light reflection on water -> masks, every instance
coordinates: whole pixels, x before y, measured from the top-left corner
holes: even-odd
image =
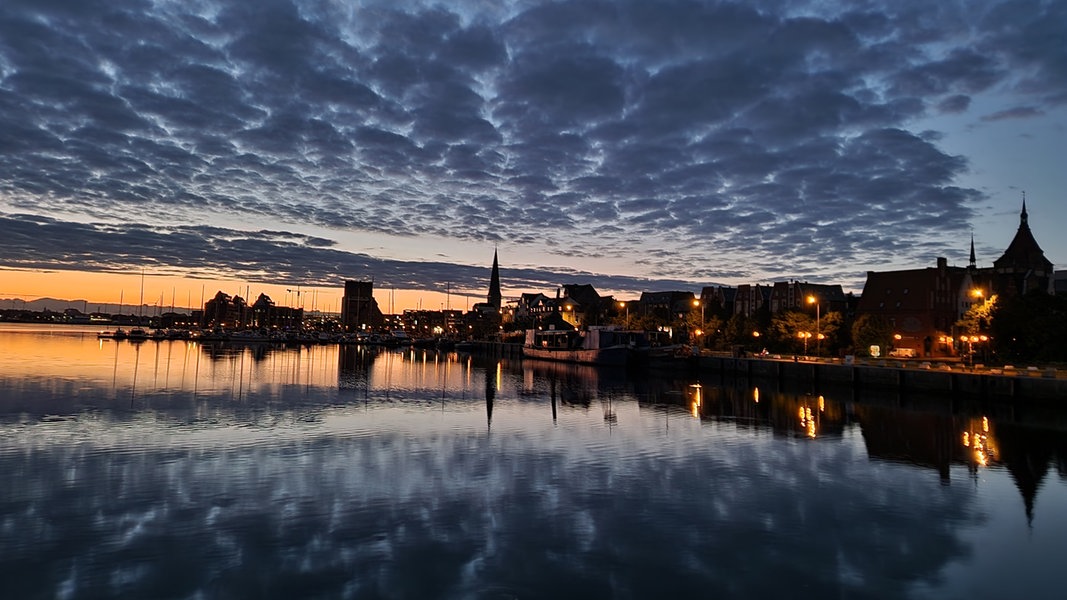
[[[1058,597],[1057,565],[1067,545],[1064,430],[931,406],[902,409],[899,399],[793,392],[689,379],[639,377],[588,368],[477,359],[465,355],[320,346],[297,348],[206,347],[184,342],[100,342],[90,334],[0,333],[0,578],[11,597],[504,597],[1004,597]],[[982,458],[975,454],[974,431],[986,435]]]

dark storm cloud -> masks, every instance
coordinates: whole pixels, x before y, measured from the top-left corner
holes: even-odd
[[[968,164],[940,148],[937,138],[910,129],[918,119],[972,111],[974,96],[995,92],[1013,95],[1016,108],[976,116],[984,120],[1038,116],[1067,101],[1067,9],[1062,2],[991,0],[963,5],[919,2],[721,2],[690,0],[479,3],[368,2],[357,7],[323,1],[81,2],[10,0],[0,8],[0,206],[25,214],[81,214],[84,219],[168,223],[167,231],[247,217],[252,229],[306,223],[320,228],[377,232],[409,239],[428,233],[449,239],[504,243],[531,250],[618,257],[645,245],[666,251],[647,270],[681,280],[776,276],[815,269],[814,277],[873,268],[934,237],[958,240],[982,194],[956,185]],[[214,253],[191,250],[189,255],[155,256],[155,260],[198,270],[229,269]],[[78,252],[60,240],[31,259],[42,267],[74,267]],[[123,268],[122,255],[88,245],[84,268]],[[309,263],[342,250],[302,243],[291,246],[294,263]],[[236,271],[283,272],[255,264]],[[963,252],[958,243],[932,252]]]

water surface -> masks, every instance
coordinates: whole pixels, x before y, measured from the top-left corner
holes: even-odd
[[[11,598],[347,598],[644,598],[649,597],[1062,598],[1060,565],[1067,550],[1067,419],[1057,408],[971,404],[948,398],[898,398],[893,395],[819,390],[775,391],[772,385],[671,378],[420,351],[381,351],[352,347],[206,346],[184,341],[131,343],[97,339],[90,329],[7,326],[0,329],[0,579]]]

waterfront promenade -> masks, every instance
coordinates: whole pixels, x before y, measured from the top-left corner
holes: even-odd
[[[958,363],[892,359],[888,360],[874,359],[848,362],[840,359],[804,359],[764,357],[739,358],[708,355],[689,358],[687,367],[702,372],[730,374],[736,376],[794,381],[815,385],[846,384],[859,388],[885,388],[908,392],[947,393],[989,397],[1049,399],[1067,399],[1067,372],[1051,368],[1003,366],[996,369],[963,365]]]
[[[1004,365],[996,367],[968,365],[958,362],[915,359],[838,359],[778,355],[737,357],[724,353],[705,352],[700,354],[665,357],[651,360],[644,368],[655,371],[683,373],[699,376],[723,377],[792,382],[817,386],[848,385],[858,389],[887,389],[907,393],[946,393],[979,397],[1063,400],[1067,409],[1067,370],[1050,367]],[[521,345],[478,341],[475,347],[478,352],[506,357],[521,357]]]

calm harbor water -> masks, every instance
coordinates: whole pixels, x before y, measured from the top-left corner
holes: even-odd
[[[421,351],[379,351],[356,347],[252,347],[98,340],[89,328],[0,325],[0,595],[7,598],[647,598],[656,597],[1061,598],[1067,542],[1067,409],[987,405],[839,391],[779,391],[711,379],[680,379]]]

